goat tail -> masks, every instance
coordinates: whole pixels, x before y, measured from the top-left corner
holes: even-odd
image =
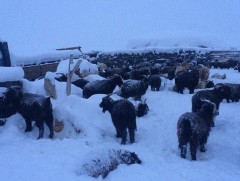
[[[190,141],[192,134],[191,122],[187,119],[183,119],[181,122],[181,123],[178,127],[178,132],[177,130],[179,145],[180,149],[182,146],[186,146]]]

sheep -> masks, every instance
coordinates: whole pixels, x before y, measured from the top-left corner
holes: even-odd
[[[211,102],[215,103],[216,107],[216,108],[219,112],[219,107],[221,102],[225,99],[229,100],[230,99],[231,91],[229,87],[221,84],[216,84],[213,90],[203,90],[196,93],[192,96],[192,112],[196,112],[200,111],[202,104],[202,100],[207,100]],[[212,122],[212,126],[214,126],[214,122]]]
[[[116,135],[117,138],[122,138],[121,144],[126,144],[127,133],[127,129],[128,129],[130,138],[130,142],[133,143],[135,142],[135,133],[134,133],[137,127],[136,124],[136,114],[134,105],[129,101],[127,99],[123,99],[115,101],[108,95],[109,96],[104,97],[99,105],[102,109],[103,112],[107,111],[111,114],[111,118],[117,134]]]
[[[109,173],[114,170],[121,164],[131,165],[132,164],[141,164],[142,162],[138,157],[136,153],[121,149],[99,149],[97,153],[93,152],[93,151],[85,155],[85,160],[83,160],[80,166],[80,169],[77,170],[77,174],[80,175],[86,175],[97,178],[100,176],[105,179]]]
[[[120,96],[124,98],[134,97],[136,101],[137,100],[141,100],[141,96],[145,94],[148,88],[148,80],[145,76],[142,80],[129,80],[123,83],[120,90]]]
[[[175,83],[177,90],[177,92],[183,94],[183,91],[185,87],[189,89],[189,93],[192,94],[194,93],[194,89],[197,87],[199,80],[199,74],[198,70],[190,70],[192,71],[184,72],[180,72],[176,74],[175,79]]]
[[[223,74],[222,75],[218,73],[214,73],[211,77],[211,78],[220,79],[226,79],[226,74],[225,73]]]
[[[150,75],[148,78],[150,86],[151,86],[151,90],[154,91],[159,91],[160,89],[161,83],[161,79],[159,75]]]
[[[201,152],[206,152],[205,145],[207,142],[210,130],[211,130],[211,124],[213,121],[213,119],[218,113],[216,109],[216,105],[215,104],[208,101],[202,101],[200,111],[195,113],[193,112],[187,112],[181,115],[177,123],[177,133],[179,145],[179,148],[181,153],[181,157],[185,159],[186,157],[187,149],[187,145],[189,142],[190,146],[191,158],[192,160],[196,160],[197,147],[198,148],[199,147]]]
[[[50,97],[45,97],[40,95],[28,93],[23,93],[23,90],[19,87],[14,86],[16,87],[12,87],[8,88],[4,94],[4,103],[6,107],[10,107],[12,108],[7,110],[10,111],[11,109],[11,114],[15,114],[16,112],[20,113],[25,120],[26,124],[26,127],[25,132],[28,132],[32,130],[32,121],[36,121],[36,125],[39,129],[39,134],[38,139],[42,138],[44,133],[44,122],[46,123],[50,131],[50,133],[49,138],[53,138],[54,135],[53,130],[53,122],[52,105],[50,99]]]
[[[137,117],[141,117],[145,115],[146,115],[149,110],[149,107],[146,102],[146,98],[142,103],[142,101],[137,105],[136,109],[136,113]]]
[[[112,78],[108,80],[98,80],[87,83],[83,88],[83,96],[84,98],[88,98],[93,95],[96,94],[108,94],[112,93],[116,86],[118,85],[120,87],[123,83],[122,78],[120,76],[116,75]]]
[[[207,81],[209,77],[210,72],[209,68],[201,64],[198,65],[199,69],[199,80],[200,82],[205,81]]]

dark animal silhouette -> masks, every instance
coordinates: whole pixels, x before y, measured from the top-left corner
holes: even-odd
[[[161,83],[161,79],[159,75],[150,75],[148,78],[150,86],[151,86],[151,90],[154,91],[159,91],[160,89]]]
[[[83,88],[83,96],[84,98],[88,98],[93,95],[96,94],[108,94],[112,93],[116,86],[118,85],[120,87],[123,83],[122,78],[120,76],[116,75],[111,78],[112,79],[106,80],[98,80],[87,83]]]
[[[26,124],[26,127],[25,132],[28,132],[32,130],[32,121],[36,121],[36,125],[39,129],[39,134],[38,139],[42,138],[44,133],[44,122],[46,123],[50,131],[50,136],[48,137],[53,138],[54,133],[53,132],[53,124],[52,105],[50,99],[50,97],[45,97],[40,95],[27,93],[23,93],[23,90],[19,87],[9,87],[4,94],[3,101],[7,108],[8,106],[7,112],[9,116],[11,112],[11,115],[16,113],[16,112],[20,113],[25,120]]]
[[[182,95],[183,93],[184,88],[188,88],[189,89],[189,93],[192,94],[194,93],[194,89],[197,87],[199,80],[199,74],[198,70],[190,70],[192,71],[184,72],[178,72],[175,77],[175,83],[177,90],[177,92],[181,93]]]
[[[212,123],[215,115],[219,114],[216,110],[216,105],[213,103],[206,101],[202,101],[201,107],[199,112],[189,112],[182,114],[178,120],[177,125],[177,133],[180,151],[181,151],[181,156],[182,158],[186,158],[187,148],[188,143],[190,144],[190,148],[191,156],[192,160],[196,160],[197,147],[198,148],[199,147],[201,152],[206,152],[205,145],[207,142]]]
[[[117,135],[115,135],[119,138],[120,136],[122,139],[121,144],[126,144],[127,134],[127,129],[128,129],[130,137],[130,142],[133,143],[135,142],[136,119],[136,114],[134,105],[129,101],[127,99],[123,99],[115,101],[109,96],[107,96],[103,98],[102,101],[99,105],[102,109],[103,112],[108,111],[111,115],[112,121],[117,133]]]
[[[142,103],[142,101],[137,105],[136,110],[137,117],[141,117],[145,115],[146,115],[149,110],[149,107],[146,102],[146,98]]]
[[[137,100],[141,100],[141,96],[143,96],[146,92],[148,88],[148,80],[145,76],[142,80],[129,80],[123,83],[121,87],[121,91],[120,96],[124,98],[134,97],[136,101]]]

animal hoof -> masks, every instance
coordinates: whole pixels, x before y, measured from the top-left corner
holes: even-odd
[[[126,141],[122,141],[121,144],[124,145],[126,144]]]
[[[181,154],[181,158],[186,159],[186,155]]]
[[[192,156],[192,160],[195,161],[196,161],[196,156]]]
[[[118,138],[122,137],[121,136],[117,134],[116,137]]]
[[[200,148],[200,152],[206,152],[206,149],[204,148]]]
[[[53,138],[53,134],[51,134],[50,133],[49,138]]]
[[[32,130],[32,128],[28,129],[25,129],[25,132],[31,132]]]

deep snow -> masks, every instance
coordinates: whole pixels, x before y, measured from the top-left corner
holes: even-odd
[[[132,144],[120,145],[120,140],[115,137],[115,131],[108,112],[104,113],[100,109],[99,104],[104,95],[95,95],[87,99],[81,98],[81,90],[73,86],[73,95],[67,97],[65,94],[65,83],[61,83],[55,82],[58,92],[58,100],[52,100],[54,111],[54,115],[66,124],[64,128],[61,132],[55,134],[54,139],[47,138],[49,131],[45,129],[44,139],[39,140],[35,140],[38,133],[36,126],[31,133],[24,133],[25,124],[21,116],[18,114],[11,116],[7,121],[6,125],[0,128],[0,163],[0,178],[5,181],[24,180],[24,181],[31,180],[39,181],[46,180],[72,181],[85,180],[97,180],[85,175],[78,175],[82,160],[91,159],[87,158],[90,152],[96,152],[103,149],[125,149],[136,153],[143,162],[141,165],[136,164],[128,166],[124,165],[120,165],[117,169],[110,173],[105,180],[148,181],[168,180],[175,181],[184,180],[207,181],[230,180],[239,180],[240,176],[240,157],[239,134],[240,128],[239,111],[240,103],[228,103],[224,100],[220,106],[220,114],[215,120],[216,127],[212,129],[208,142],[206,146],[207,151],[204,153],[197,152],[197,162],[191,161],[189,154],[186,159],[180,158],[176,132],[176,123],[181,114],[191,110],[191,96],[186,89],[183,95],[168,90],[175,82],[168,80],[166,86],[161,88],[161,92],[152,92],[149,87],[147,93],[142,97],[147,99],[150,110],[146,116],[137,119],[136,143]],[[221,82],[239,83],[240,73],[234,70],[229,70],[211,69],[211,75],[216,72],[225,73],[228,77],[224,80],[211,79],[216,83]],[[45,94],[42,80],[31,82],[24,80],[24,87],[28,92]],[[118,95],[113,95],[113,99],[119,99]],[[129,98],[135,105],[138,103]],[[80,130],[78,134],[75,129]]]

